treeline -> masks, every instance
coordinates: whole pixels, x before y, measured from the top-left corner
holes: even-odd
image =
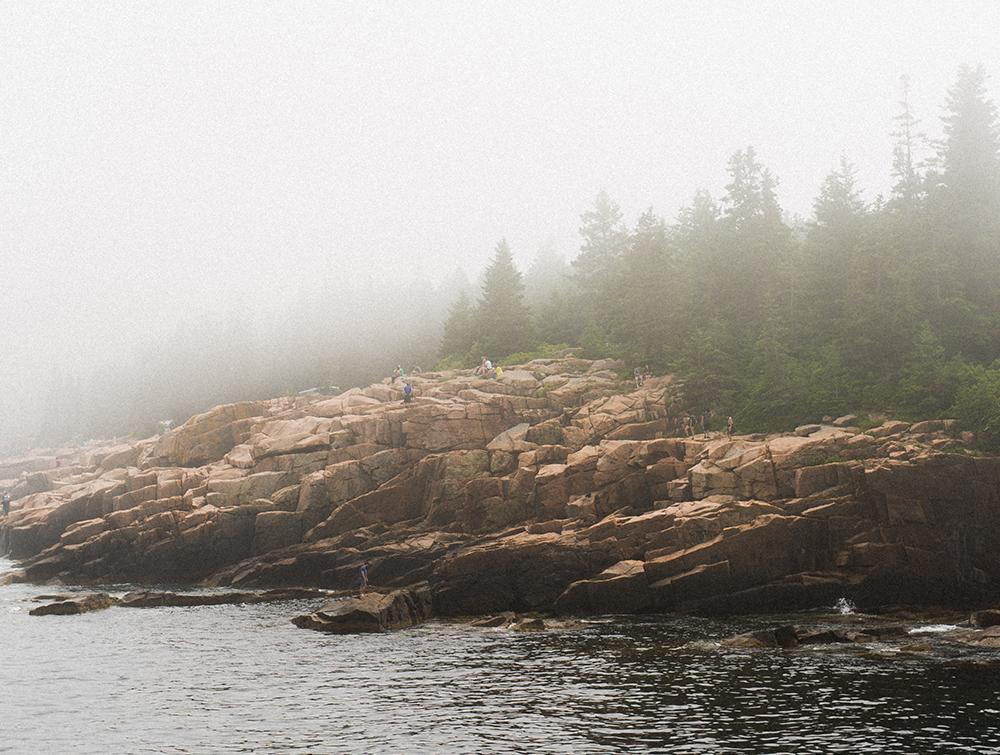
[[[581,345],[589,356],[611,356],[681,377],[688,409],[733,414],[742,430],[771,430],[850,411],[887,411],[906,418],[957,414],[985,446],[1000,447],[1000,273],[1000,135],[996,108],[987,95],[983,68],[963,67],[946,97],[942,139],[927,141],[911,108],[905,78],[891,161],[894,184],[890,196],[864,202],[851,164],[845,159],[822,181],[811,221],[792,223],[785,218],[777,198],[777,180],[749,147],[734,154],[728,164],[729,182],[719,200],[702,190],[671,224],[649,209],[629,227],[616,203],[603,192],[582,219],[580,253],[567,265],[551,252],[541,255],[524,277],[516,270],[505,242],[499,243],[476,302],[462,294],[449,311],[440,351],[444,364],[475,364],[484,352],[495,359],[553,344]]]

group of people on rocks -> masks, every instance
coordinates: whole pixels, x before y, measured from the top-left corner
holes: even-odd
[[[406,378],[407,372],[401,365],[397,365],[397,367],[393,370],[391,382],[393,385],[398,380],[403,380],[403,403],[410,403],[413,399],[413,386]],[[422,371],[419,366],[413,366],[410,371],[414,375],[420,374]]]
[[[503,378],[503,369],[499,364],[495,365],[486,355],[482,355],[480,364],[474,371],[474,375],[486,378],[499,380]]]
[[[711,421],[715,414],[712,409],[707,408],[696,418],[686,411],[680,418],[681,431],[684,437],[694,437],[696,434],[696,425],[700,425],[700,431],[703,438],[708,438]],[[725,431],[728,438],[732,438],[735,425],[734,418],[730,415],[726,417],[726,427]]]
[[[641,368],[637,366],[633,369],[633,376],[636,388],[640,388],[648,380],[652,377],[652,373],[648,365]]]

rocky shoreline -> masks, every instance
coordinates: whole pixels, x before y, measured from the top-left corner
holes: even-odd
[[[0,521],[0,549],[21,566],[10,578],[42,584],[191,584],[251,591],[266,588],[354,589],[360,564],[369,561],[371,582],[383,592],[408,594],[417,621],[430,616],[492,616],[506,612],[572,615],[680,611],[703,613],[763,613],[831,605],[843,597],[863,608],[894,604],[995,606],[1000,590],[1000,458],[973,455],[948,419],[912,424],[894,421],[861,432],[846,418],[777,435],[677,437],[672,432],[684,392],[668,377],[651,379],[638,389],[620,377],[620,363],[566,358],[534,361],[506,371],[502,380],[485,380],[461,371],[414,376],[415,400],[403,405],[401,385],[387,382],[333,396],[303,396],[220,406],[161,436],[132,444],[74,449],[0,463],[0,488],[12,489],[13,511]],[[330,623],[344,606],[335,606],[314,621]]]

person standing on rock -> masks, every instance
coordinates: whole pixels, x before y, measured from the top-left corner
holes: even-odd
[[[412,386],[409,382],[405,382],[403,390],[403,403],[411,403],[413,396],[413,390]]]
[[[359,569],[359,594],[363,595],[368,587],[369,581],[368,573],[369,571],[369,565],[367,561],[363,561]]]
[[[401,376],[401,370],[399,366],[393,370],[392,377],[392,384]]]
[[[706,408],[701,416],[701,428],[704,438],[708,439],[708,434],[711,417],[711,409]]]
[[[730,414],[727,418],[726,429],[728,439],[732,439],[734,428],[734,419]]]
[[[2,512],[4,516],[8,515],[10,511],[10,504],[11,500],[9,492],[5,491],[2,497]]]
[[[642,372],[640,367],[636,366],[633,371],[633,375],[636,389],[640,388],[642,386],[643,380]]]

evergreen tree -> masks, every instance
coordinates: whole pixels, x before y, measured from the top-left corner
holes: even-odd
[[[664,221],[649,208],[639,218],[621,262],[622,273],[617,277],[619,290],[609,303],[607,316],[612,337],[616,345],[614,351],[633,364],[648,363],[664,365],[666,353],[674,342],[675,315],[681,302],[677,292],[673,251],[668,239],[668,231]]]
[[[846,157],[842,155],[838,169],[829,173],[821,186],[820,195],[814,204],[814,212],[817,227],[825,229],[843,229],[854,224],[856,220],[864,211],[865,207],[856,184],[856,169],[849,162]]]
[[[725,208],[725,218],[739,230],[748,230],[757,226],[773,226],[781,223],[781,211],[776,194],[777,181],[767,168],[758,161],[753,147],[749,146],[744,150],[739,150],[731,156],[728,165],[730,183],[726,185]]]
[[[506,240],[501,240],[496,248],[493,260],[485,272],[481,296],[476,319],[475,340],[484,352],[493,359],[499,359],[515,352],[530,350],[535,344],[530,311],[524,301],[524,284],[521,273],[517,270]]]
[[[580,286],[587,293],[601,292],[605,290],[617,262],[623,254],[627,244],[627,233],[623,224],[623,218],[619,206],[602,190],[596,198],[593,208],[585,212],[581,217],[580,234],[583,238],[580,253],[572,262]]]
[[[467,356],[474,346],[474,323],[476,314],[470,297],[464,290],[460,290],[457,298],[450,307],[438,353],[442,358]]]
[[[570,271],[563,256],[556,252],[554,241],[550,239],[540,246],[536,255],[525,276],[525,299],[528,304],[536,313],[558,292],[566,291],[570,282]]]
[[[904,75],[900,77],[901,90],[900,111],[894,118],[896,127],[892,134],[895,140],[893,155],[892,174],[895,180],[892,192],[892,201],[898,207],[909,210],[913,208],[920,199],[923,191],[922,180],[917,167],[918,163],[917,152],[919,143],[923,140],[923,135],[918,131],[919,121],[913,113],[910,102],[910,84],[908,76]]]
[[[963,205],[986,206],[994,210],[1000,194],[1000,128],[997,121],[997,108],[987,96],[985,86],[986,74],[982,66],[977,67],[961,66],[955,85],[949,91],[946,103],[947,113],[943,118],[945,137],[938,151],[945,185],[954,198]]]
[[[926,314],[934,330],[949,348],[973,359],[985,361],[994,357],[1000,348],[1000,333],[994,323],[1000,315],[1000,198],[1000,129],[997,122],[997,109],[986,95],[984,69],[962,66],[955,84],[948,92],[944,122],[945,139],[939,145],[938,159],[940,172],[930,192],[927,225],[929,231],[924,253],[918,261],[922,279],[922,294],[929,303]]]

